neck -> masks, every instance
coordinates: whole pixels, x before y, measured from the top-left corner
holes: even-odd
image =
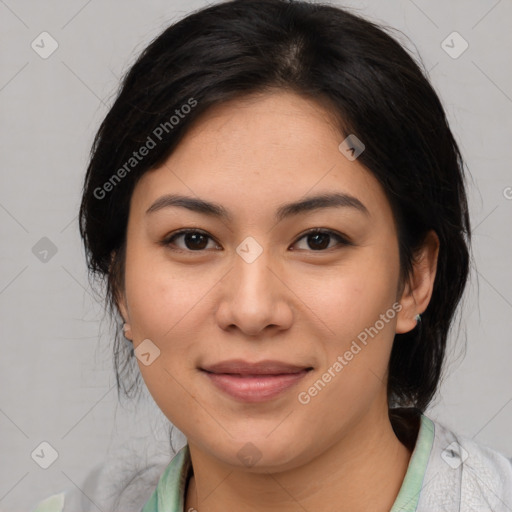
[[[256,473],[226,465],[189,442],[189,446],[194,473],[189,482],[186,493],[185,510],[195,510],[199,512],[217,512],[236,509],[245,509],[254,512],[264,511],[295,512],[299,510],[318,510],[342,512],[353,512],[367,510],[387,512],[391,509],[404,479],[412,451],[398,440],[385,409],[385,416],[381,415],[377,424],[375,416],[364,418],[346,435],[327,450],[306,463],[286,471],[272,472],[271,468],[264,473]]]

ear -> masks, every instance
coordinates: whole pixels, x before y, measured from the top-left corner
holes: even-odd
[[[411,275],[403,290],[401,298],[397,299],[401,302],[402,307],[397,316],[396,333],[405,333],[414,329],[417,323],[416,316],[426,310],[432,294],[436,273],[440,242],[435,230],[430,230],[427,235],[421,249],[417,252],[413,261],[413,270]]]
[[[120,314],[122,317],[124,322],[128,322],[129,320],[129,316],[124,296],[120,299],[116,299],[116,303],[119,310]]]
[[[130,319],[126,302],[125,295],[121,293],[121,297],[116,299],[116,303],[120,313],[124,321],[123,329],[124,337],[133,342],[133,335],[131,330]]]
[[[125,295],[123,290],[119,289],[114,289],[115,298],[115,302],[120,314],[122,317],[124,322],[123,329],[124,337],[129,340],[133,341],[133,336],[131,330],[130,317],[127,304]],[[111,257],[109,268],[109,272],[111,272],[114,264],[115,252],[112,252]]]

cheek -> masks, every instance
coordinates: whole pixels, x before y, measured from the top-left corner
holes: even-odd
[[[347,258],[342,264],[328,270],[318,269],[301,275],[300,279],[293,279],[293,289],[304,305],[303,313],[306,317],[316,321],[323,334],[335,342],[343,343],[354,338],[366,328],[371,326],[394,304],[398,273],[398,266],[391,255],[369,250],[356,252],[352,258]]]
[[[189,323],[189,319],[195,315],[195,309],[207,292],[214,284],[214,277],[198,267],[173,265],[165,255],[164,251],[134,246],[126,261],[125,282],[127,299],[130,311],[131,325],[138,337],[153,338],[168,345],[167,340]]]
[[[195,362],[197,357],[198,347],[205,340],[198,328],[198,318],[205,318],[201,308],[205,303],[206,293],[213,286],[214,281],[189,269],[188,272],[177,271],[168,264],[149,264],[142,258],[136,258],[136,253],[132,253],[132,258],[126,262],[125,282],[135,349],[147,338],[158,347],[159,353],[151,364],[145,365],[141,360],[137,360],[140,372],[147,388],[158,406],[169,420],[180,429],[193,430],[191,426],[204,420],[198,407],[194,391],[190,385],[196,376]]]
[[[179,351],[173,349],[168,353],[178,363],[172,366],[168,360],[167,354],[162,353],[150,366],[145,366],[138,362],[142,378],[148,390],[158,407],[171,423],[188,436],[196,437],[205,421],[205,412],[209,408],[201,406],[201,398],[190,384],[194,379],[190,369],[184,368],[180,363],[184,357]]]
[[[395,331],[396,315],[394,288],[394,281],[385,279],[375,280],[375,272],[353,272],[332,281],[323,295],[317,295],[317,302],[314,309],[321,311],[322,319],[336,335],[322,341],[322,360],[317,372],[298,390],[303,393],[298,400],[313,432],[320,428],[327,436],[329,432],[334,432],[349,420],[355,421],[366,413],[371,404],[386,391],[386,374]]]
[[[340,404],[335,415],[339,421],[341,415],[350,413],[356,402],[362,406],[370,401],[383,386],[395,332],[397,308],[395,301],[396,281],[398,277],[398,263],[391,251],[387,253],[377,250],[362,251],[350,263],[338,268],[328,279],[322,279],[322,288],[314,287],[313,283],[304,283],[303,292],[313,289],[315,293],[309,292],[308,305],[323,321],[318,324],[328,326],[328,336],[324,339],[322,365],[314,380],[308,381],[308,386],[315,386],[311,393],[318,393],[318,397],[311,400],[311,412],[317,409],[319,416],[327,403]]]

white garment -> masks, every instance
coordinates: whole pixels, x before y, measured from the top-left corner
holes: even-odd
[[[512,459],[467,437],[457,435],[439,423],[434,421],[435,429],[434,440],[416,512],[512,512]]]
[[[463,436],[458,436],[439,423],[431,420],[434,432],[433,440],[417,507],[401,508],[402,512],[512,512],[512,458],[508,458],[503,454]],[[150,497],[169,462],[169,458],[162,457],[127,486],[123,493],[119,496],[120,479],[122,462],[118,459],[116,463],[107,463],[94,469],[79,490],[74,487],[52,496],[41,502],[32,512],[96,512],[100,510],[104,512],[139,512]],[[120,497],[116,506],[115,497]]]

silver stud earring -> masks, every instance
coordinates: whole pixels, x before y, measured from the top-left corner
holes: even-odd
[[[421,322],[421,314],[417,314],[415,317],[415,318],[417,322],[417,323]]]

